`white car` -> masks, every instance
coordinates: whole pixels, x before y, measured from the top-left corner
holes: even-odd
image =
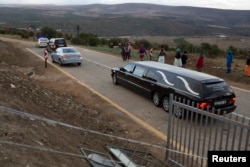
[[[48,38],[47,38],[41,37],[43,38],[39,38],[36,43],[36,47],[40,48],[43,47],[47,47],[49,41]]]
[[[57,63],[61,65],[62,67],[65,64],[77,64],[79,66],[81,65],[83,58],[82,54],[75,48],[73,47],[59,47],[61,48],[57,48],[54,53],[53,51],[51,54],[51,58],[53,63]]]

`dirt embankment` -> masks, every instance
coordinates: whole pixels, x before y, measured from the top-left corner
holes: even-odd
[[[165,142],[136,123],[114,107],[75,81],[67,77],[51,66],[45,70],[43,61],[31,54],[20,44],[8,42],[4,42],[0,40],[0,48],[1,52],[0,59],[0,106],[3,106],[24,112],[19,115],[6,110],[0,109],[0,166],[88,166],[81,153],[80,148],[87,148],[102,152],[105,151],[105,145],[129,146],[139,150],[144,146],[140,144],[132,144],[125,139],[132,139],[136,141],[145,142],[165,147]],[[45,121],[40,119],[46,118],[54,121]],[[31,116],[23,114],[27,113],[34,114]],[[99,134],[91,133],[91,131],[98,132]],[[122,137],[122,139],[116,138],[117,136]],[[112,135],[107,137],[105,134]],[[70,127],[64,126],[69,124]],[[60,124],[65,122],[65,125]]]

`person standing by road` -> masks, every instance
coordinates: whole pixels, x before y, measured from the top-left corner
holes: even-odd
[[[231,73],[231,66],[233,62],[233,55],[231,50],[229,50],[226,57],[226,64],[227,68],[226,73],[229,73],[227,74]]]
[[[143,44],[141,44],[141,45],[138,52],[140,60],[143,61],[144,60],[144,56],[147,55],[146,49],[145,48]]]
[[[182,63],[182,67],[184,67],[185,68],[187,63],[188,57],[187,51],[184,51],[184,53],[181,57]]]
[[[246,63],[244,71],[244,75],[248,77],[250,77],[250,55],[249,55],[246,60]]]
[[[182,66],[181,53],[179,48],[177,48],[176,51],[176,53],[174,61],[174,65],[179,67],[183,67]]]
[[[199,55],[198,60],[197,58],[196,69],[197,71],[201,71],[202,67],[203,69],[204,61],[204,57],[203,52],[200,52]]]
[[[48,50],[47,46],[44,50],[44,54],[45,64],[45,68],[47,68],[47,62],[49,53]]]
[[[121,55],[124,62],[125,60],[125,45],[123,43],[121,46]]]
[[[153,53],[153,49],[152,47],[149,51],[149,57],[150,61],[152,61]]]
[[[158,56],[158,62],[163,63],[165,63],[165,58],[166,56],[165,49],[162,47],[160,52]]]
[[[128,43],[126,43],[124,47],[125,55],[125,60],[129,61],[130,55],[130,48]]]

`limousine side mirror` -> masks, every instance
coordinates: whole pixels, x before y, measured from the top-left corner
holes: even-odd
[[[122,67],[120,67],[120,71],[125,72],[126,72],[126,69]]]

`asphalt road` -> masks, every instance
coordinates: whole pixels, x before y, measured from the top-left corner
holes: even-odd
[[[57,66],[76,78],[83,83],[87,85],[120,106],[137,117],[149,124],[163,133],[166,134],[167,128],[168,113],[166,113],[163,109],[154,106],[151,100],[122,86],[118,85],[113,85],[111,78],[110,72],[112,67],[119,67],[124,66],[127,62],[118,57],[82,48],[78,48],[82,53],[84,58],[83,62],[81,66],[65,66],[61,67],[57,64],[54,64]],[[246,117],[250,117],[249,107],[250,91],[237,88],[233,87],[234,90],[237,96],[237,108],[234,113],[240,114]],[[43,49],[36,48],[32,45],[29,49],[42,56],[43,56]]]
[[[69,74],[76,78],[81,82],[87,85],[123,108],[148,124],[149,124],[163,133],[166,134],[167,128],[167,113],[161,108],[155,107],[150,99],[144,97],[122,86],[118,85],[113,85],[111,77],[111,67],[117,67],[124,66],[127,62],[122,61],[120,57],[109,55],[85,49],[77,48],[82,52],[84,59],[82,65],[80,66],[69,65],[61,67],[57,64],[54,64],[68,73]],[[31,47],[29,49],[39,55],[43,56],[43,49],[39,48]],[[52,61],[49,59],[50,63]]]

